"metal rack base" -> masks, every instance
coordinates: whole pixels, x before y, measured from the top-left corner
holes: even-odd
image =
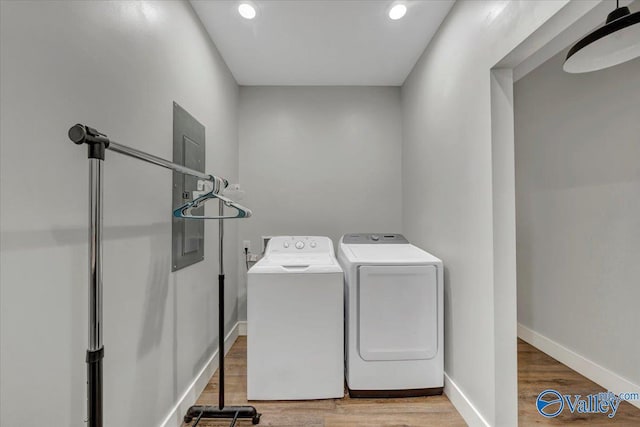
[[[255,425],[259,423],[261,415],[253,406],[232,406],[221,408],[215,406],[199,405],[190,407],[184,418],[185,423],[190,423],[195,417],[197,420],[192,427],[196,426],[200,419],[231,419],[232,421],[230,427],[235,426],[237,419],[251,419],[253,424]]]

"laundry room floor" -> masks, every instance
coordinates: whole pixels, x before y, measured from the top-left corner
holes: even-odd
[[[250,402],[262,413],[260,426],[297,427],[388,427],[466,426],[465,422],[445,395],[420,398],[396,399],[334,399],[311,401]],[[571,424],[595,426],[640,426],[640,409],[623,402],[613,419],[598,415],[575,415],[562,413],[558,418],[546,419],[538,414],[535,405],[537,395],[544,389],[553,388],[562,392],[585,395],[606,390],[525,342],[518,339],[519,421],[519,426],[542,425],[564,425]],[[246,337],[240,336],[225,357],[226,400],[229,405],[243,405],[248,403],[246,396]],[[215,374],[199,398],[197,404],[217,405],[218,376]],[[230,420],[200,420],[199,427],[227,427]],[[250,420],[239,420],[237,427],[251,426]]]
[[[605,389],[522,340],[518,338],[518,376],[519,406],[519,426],[542,425],[573,425],[606,426],[614,425],[619,426],[640,426],[640,409],[626,402],[622,402],[615,415],[611,420],[605,415],[598,414],[574,415],[565,409],[561,414],[554,418],[543,418],[536,409],[536,400],[539,393],[547,389],[554,389],[564,394],[579,394],[583,396],[606,391]]]
[[[445,395],[416,398],[392,399],[350,399],[350,398],[307,401],[298,401],[250,402],[263,414],[259,426],[296,427],[389,427],[466,426],[465,422]],[[230,405],[243,405],[248,403],[246,397],[246,348],[247,344],[246,337],[240,336],[225,357],[225,400]],[[215,374],[196,403],[213,405],[217,405],[218,375]],[[201,420],[198,427],[229,427],[229,420]],[[251,426],[251,420],[239,420],[236,427]],[[188,427],[189,423],[182,426]]]

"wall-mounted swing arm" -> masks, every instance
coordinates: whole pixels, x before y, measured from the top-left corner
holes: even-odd
[[[185,174],[191,175],[212,183],[213,185],[210,191],[177,208],[172,212],[175,217],[187,219],[238,219],[250,217],[253,212],[249,209],[220,194],[230,183],[224,178],[206,174],[147,153],[112,141],[104,134],[91,127],[77,123],[68,130],[69,137],[74,143],[79,145],[85,143],[89,146],[89,158],[97,158],[104,161],[105,148],[113,151]],[[191,211],[211,199],[218,199],[227,206],[236,210],[236,215],[214,216],[202,216],[192,215]]]
[[[79,145],[85,143],[89,146],[89,157],[104,160],[104,150],[106,149],[162,167],[184,174],[193,176],[204,180],[213,182],[215,187],[225,189],[230,183],[224,178],[207,174],[167,160],[157,156],[121,144],[108,138],[105,134],[99,132],[93,128],[80,124],[76,124],[70,128],[68,134],[70,139],[75,143]],[[101,156],[92,156],[92,151],[102,151]]]

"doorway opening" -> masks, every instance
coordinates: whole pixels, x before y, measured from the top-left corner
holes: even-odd
[[[538,395],[546,389],[556,389],[560,394],[583,395],[608,391],[615,393],[640,393],[637,355],[640,351],[636,325],[640,320],[632,301],[640,301],[640,289],[634,285],[640,272],[637,261],[640,251],[640,170],[637,166],[640,150],[638,117],[640,108],[637,103],[640,71],[640,58],[606,70],[583,75],[570,75],[562,72],[562,63],[569,47],[584,34],[601,24],[613,5],[609,2],[590,4],[572,2],[491,69],[491,91],[494,231],[494,307],[496,366],[496,399],[510,409],[496,416],[509,425],[518,416],[521,424],[545,421],[536,406]],[[622,404],[613,417],[605,418],[623,423],[640,416],[640,399]],[[579,415],[566,408],[557,416],[567,421]],[[636,1],[628,4],[632,12],[640,9],[640,2]]]

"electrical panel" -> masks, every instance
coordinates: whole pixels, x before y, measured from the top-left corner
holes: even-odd
[[[201,172],[205,172],[205,127],[179,105],[173,102],[173,162]],[[204,228],[204,219],[187,219],[172,217],[172,271],[178,270],[203,260],[205,239]],[[172,210],[192,200],[193,192],[197,190],[197,184],[198,178],[173,171]],[[204,206],[192,211],[193,215],[204,215]]]

